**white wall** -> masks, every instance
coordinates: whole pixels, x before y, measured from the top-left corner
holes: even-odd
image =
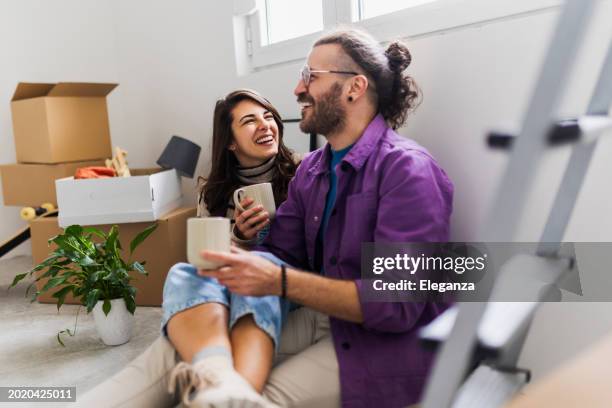
[[[0,1],[0,163],[15,163],[15,155],[10,108],[10,100],[18,82],[48,82],[69,81],[118,82],[117,74],[115,41],[111,9],[107,3],[94,0],[66,0],[50,2],[43,0],[25,0],[21,1]],[[4,240],[25,224],[19,217],[20,208],[0,206],[0,241]],[[111,118],[111,132],[119,121],[115,117],[117,96],[115,91],[109,97],[109,114]],[[16,255],[30,252],[29,243],[22,245],[9,255]]]
[[[55,1],[52,6],[42,2],[13,2],[0,6],[0,28],[13,38],[18,30],[26,44],[19,46],[1,34],[2,50],[8,49],[11,65],[2,67],[0,79],[1,122],[2,162],[14,161],[8,103],[15,83],[19,80],[62,80],[117,81],[121,84],[109,99],[113,143],[129,150],[133,165],[152,165],[172,133],[190,138],[204,147],[197,170],[207,172],[214,101],[234,88],[246,86],[259,90],[273,102],[285,117],[297,117],[298,109],[292,92],[300,63],[288,64],[240,77],[236,74],[232,23],[232,2],[189,0],[179,2],[134,0],[128,2],[117,0],[110,3],[97,2]],[[558,12],[548,11],[418,38],[409,42],[413,55],[412,73],[424,90],[424,102],[402,133],[424,144],[438,159],[455,183],[456,197],[453,219],[453,238],[459,240],[475,240],[506,162],[505,154],[486,150],[483,135],[495,125],[520,123],[540,67]],[[529,337],[521,363],[532,368],[537,377],[612,327],[612,315],[607,304],[565,304],[543,306]],[[608,140],[599,145],[565,240],[588,241],[612,241],[612,187],[608,181],[612,164],[607,158],[612,152],[612,141]],[[579,56],[562,108],[564,113],[577,114],[585,109],[597,72],[612,31],[608,16],[612,15],[612,4],[608,1],[602,3],[587,37],[586,46]],[[536,177],[534,193],[518,234],[520,240],[537,240],[568,155],[568,149],[560,148],[546,157]],[[14,222],[16,211],[2,208],[0,234],[5,235],[5,221]],[[191,202],[193,181],[186,180],[183,187]],[[72,26],[84,24],[76,39],[71,32]],[[35,4],[46,12],[27,12]]]

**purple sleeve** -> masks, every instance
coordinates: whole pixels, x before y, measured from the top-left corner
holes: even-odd
[[[291,265],[297,267],[302,267],[307,264],[307,259],[304,229],[304,209],[299,190],[300,180],[303,178],[302,173],[307,169],[301,165],[298,169],[295,176],[289,183],[288,194],[286,201],[281,204],[277,210],[275,217],[271,225],[269,234],[261,245],[254,249],[270,252]]]
[[[380,189],[380,197],[375,234],[375,242],[446,242],[449,238],[449,225],[452,208],[453,187],[446,175],[431,157],[424,153],[416,151],[391,153],[387,158]],[[410,330],[419,319],[426,305],[425,303],[409,302],[363,302],[365,289],[363,280],[358,279],[356,283],[360,299],[365,328],[386,332],[401,332]]]

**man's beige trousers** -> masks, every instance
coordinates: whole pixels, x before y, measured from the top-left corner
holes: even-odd
[[[264,391],[264,396],[272,402],[282,407],[312,407],[323,408],[340,407],[340,389],[338,365],[330,333],[329,318],[325,315],[307,308],[300,308],[290,313],[282,332],[279,352],[269,379]],[[169,374],[179,360],[178,355],[167,339],[161,335],[147,350],[118,373],[81,397],[77,396],[77,407],[129,408],[164,408],[176,406],[179,399],[167,392]]]

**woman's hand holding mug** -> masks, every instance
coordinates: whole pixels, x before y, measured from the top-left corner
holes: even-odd
[[[235,225],[238,230],[236,234],[238,238],[251,240],[256,237],[258,232],[269,224],[270,220],[274,218],[276,210],[275,202],[271,183],[260,183],[239,188],[234,191],[233,198],[235,206]]]
[[[250,240],[254,238],[260,230],[267,226],[270,222],[270,214],[266,211],[262,205],[256,205],[251,208],[247,208],[255,202],[251,197],[245,197],[240,202],[240,206],[236,206],[235,212],[234,214],[235,224],[238,231],[238,238]],[[244,208],[247,210],[241,211],[240,207]]]

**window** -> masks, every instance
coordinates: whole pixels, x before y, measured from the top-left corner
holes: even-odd
[[[386,14],[431,2],[437,0],[358,0],[358,14],[355,21],[362,20]]]
[[[281,64],[303,61],[309,51],[312,44],[320,35],[322,30],[331,29],[338,25],[353,25],[363,28],[383,42],[398,38],[406,38],[443,33],[460,28],[547,10],[558,9],[562,1],[558,0],[354,0],[234,0],[234,23],[238,71],[241,75]]]
[[[322,1],[312,0],[308,1],[300,0],[258,0],[258,8],[262,10],[261,15],[264,37],[262,42],[266,45],[283,41],[323,30],[323,8]]]

